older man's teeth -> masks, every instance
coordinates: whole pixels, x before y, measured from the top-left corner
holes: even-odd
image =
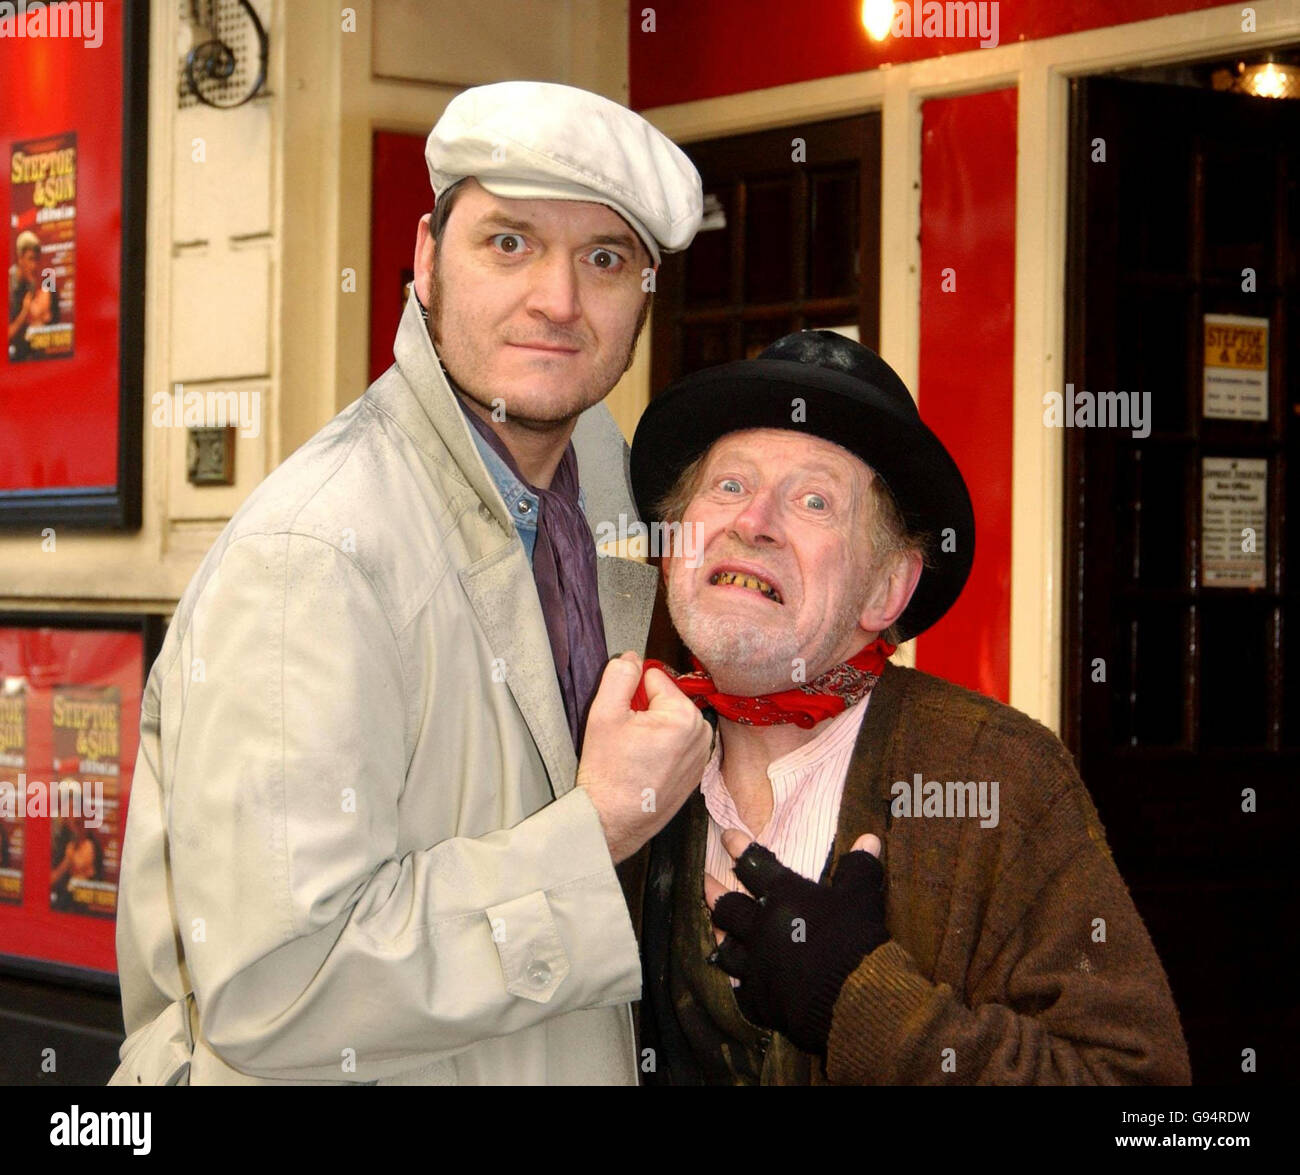
[[[780,595],[772,585],[757,577],[749,574],[731,571],[716,572],[709,581],[715,585],[733,585],[746,587],[759,592],[776,602],[781,603]]]

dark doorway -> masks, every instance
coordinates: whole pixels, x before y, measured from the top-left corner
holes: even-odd
[[[1063,731],[1098,807],[1116,858],[1167,968],[1189,1042],[1194,1078],[1199,1084],[1289,1080],[1298,1018],[1292,987],[1296,907],[1290,847],[1300,810],[1300,590],[1287,572],[1300,551],[1300,103],[1182,87],[1092,78],[1073,83],[1066,372],[1076,395],[1120,392],[1147,397],[1149,436],[1131,427],[1077,427],[1066,429],[1066,650]],[[1244,1050],[1254,1050],[1257,1073],[1243,1071]]]
[[[854,327],[862,343],[878,348],[879,268],[880,116],[872,114],[685,145],[684,149],[702,174],[706,205],[706,223],[687,252],[666,256],[657,277],[652,347],[652,396],[683,373],[754,355],[785,334],[804,329]]]

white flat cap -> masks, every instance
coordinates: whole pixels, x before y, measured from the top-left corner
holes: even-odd
[[[487,191],[506,199],[558,199],[602,203],[619,213],[644,241],[657,266],[661,252],[681,251],[689,245],[702,221],[702,183],[694,164],[677,146],[638,114],[604,97],[577,88],[551,83],[512,81],[470,88],[453,99],[427,138],[426,157],[435,198],[460,179],[473,176]]]

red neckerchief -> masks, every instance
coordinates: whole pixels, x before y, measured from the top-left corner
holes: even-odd
[[[793,723],[807,729],[826,719],[839,714],[868,695],[880,677],[887,659],[896,647],[878,637],[848,660],[837,665],[811,682],[790,689],[754,697],[739,696],[718,692],[712,679],[694,657],[695,672],[679,675],[659,660],[648,659],[644,662],[642,679],[632,700],[632,710],[648,709],[644,680],[645,671],[658,667],[674,680],[675,684],[702,709],[712,708],[722,717],[744,725],[763,726]]]

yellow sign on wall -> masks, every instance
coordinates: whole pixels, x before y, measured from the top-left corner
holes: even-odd
[[[1263,421],[1268,419],[1268,342],[1269,320],[1265,318],[1212,314],[1205,314],[1204,319],[1204,391],[1203,414],[1209,418]]]

